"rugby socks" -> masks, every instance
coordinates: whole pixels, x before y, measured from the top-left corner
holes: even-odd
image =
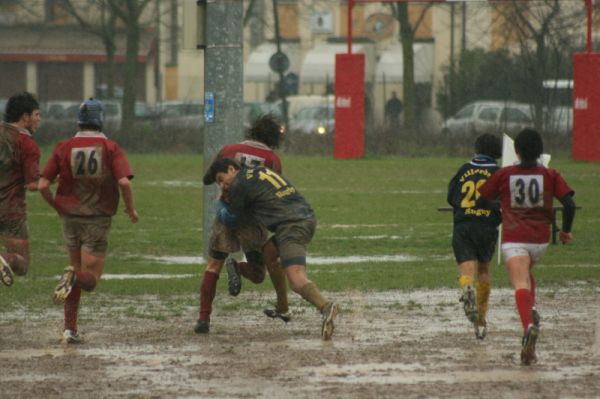
[[[530,271],[529,275],[530,279],[530,291],[531,293],[533,306],[535,306],[536,302],[536,285],[535,280],[532,273]]]
[[[210,320],[210,315],[212,311],[212,305],[216,292],[217,283],[219,276],[218,274],[208,271],[206,271],[203,278],[200,289],[200,303],[199,320]]]
[[[78,286],[74,286],[66,299],[64,303],[64,330],[70,330],[74,333],[78,332],[77,331],[77,316],[81,293],[81,288]]]
[[[459,285],[461,289],[465,289],[463,288],[468,285],[473,285],[473,277],[472,277],[468,275],[461,275],[459,278]]]
[[[532,296],[530,290],[526,289],[519,289],[515,291],[515,296],[516,304],[522,323],[525,334],[529,325],[533,324],[532,312],[533,306],[533,301]]]
[[[92,273],[84,271],[77,271],[75,274],[75,282],[74,287],[78,287],[88,292],[93,291],[97,283],[96,277]]]
[[[299,293],[304,299],[312,304],[316,307],[322,312],[326,304],[329,303],[321,294],[317,286],[312,282],[307,282],[304,286],[300,288]]]
[[[486,319],[488,308],[489,299],[491,288],[489,282],[484,282],[478,281],[476,284],[476,296],[477,302],[478,318],[479,322],[484,322]]]
[[[277,296],[277,300],[276,311],[283,314],[288,312],[289,310],[287,291],[287,287],[285,271],[281,266],[279,262],[267,266],[268,272]]]

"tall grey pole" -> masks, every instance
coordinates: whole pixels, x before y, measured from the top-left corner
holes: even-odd
[[[205,109],[203,161],[205,171],[216,153],[223,145],[240,141],[243,135],[243,2],[239,0],[206,0],[206,28],[205,32],[206,44],[204,56],[204,75]],[[214,184],[203,189],[203,242],[205,258],[208,252],[208,242],[211,226],[215,213],[215,200],[218,194],[218,187]]]

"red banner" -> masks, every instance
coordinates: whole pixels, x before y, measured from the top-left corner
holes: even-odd
[[[572,155],[574,160],[596,161],[600,161],[600,78],[600,53],[576,53],[574,58],[573,119]]]
[[[364,153],[364,99],[365,59],[364,54],[336,54],[335,87],[335,126],[334,149],[334,159],[361,158]]]

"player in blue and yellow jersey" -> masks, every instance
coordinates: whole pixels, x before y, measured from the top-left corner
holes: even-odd
[[[476,201],[479,196],[478,190],[499,168],[495,160],[502,156],[502,142],[499,137],[489,134],[483,134],[476,139],[475,146],[476,154],[472,160],[462,165],[449,183],[447,201],[453,208],[453,231],[452,244],[460,275],[459,282],[462,292],[461,300],[467,318],[473,323],[477,339],[483,339],[487,332],[487,326],[486,317],[490,292],[490,277],[489,266],[494,253],[498,235],[498,226],[502,220],[499,209],[484,209],[476,206]],[[477,282],[474,278],[477,270]]]

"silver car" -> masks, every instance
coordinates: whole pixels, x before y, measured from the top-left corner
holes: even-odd
[[[451,137],[472,137],[484,133],[506,133],[513,134],[518,132],[524,128],[533,126],[533,120],[531,107],[526,104],[513,102],[491,101],[480,101],[468,104],[461,109],[453,116],[444,121],[441,131],[444,136]]]

